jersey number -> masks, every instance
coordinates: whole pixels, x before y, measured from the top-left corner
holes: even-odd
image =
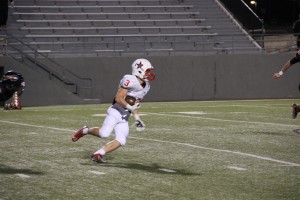
[[[128,87],[127,86],[129,85],[130,81],[131,80],[126,80],[124,84],[124,86]]]

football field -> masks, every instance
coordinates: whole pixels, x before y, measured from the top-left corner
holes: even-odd
[[[109,104],[35,107],[26,107],[19,111],[8,111],[0,110],[0,147],[1,151],[0,164],[0,200],[41,200],[45,199],[58,200],[100,200],[140,200],[188,200],[192,199],[199,200],[300,200],[300,116],[296,119],[291,118],[291,104],[300,102],[300,100],[288,100],[216,101],[170,102],[143,103],[140,109],[141,119],[146,123],[146,131],[138,132],[131,126],[130,134],[126,145],[106,156],[107,163],[99,164],[92,161],[89,156],[107,142],[114,138],[113,133],[108,139],[102,139],[88,135],[75,142],[71,142],[72,135],[85,124],[90,127],[101,126]],[[131,117],[130,125],[134,123]]]

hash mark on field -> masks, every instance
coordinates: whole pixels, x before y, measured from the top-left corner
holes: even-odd
[[[22,178],[30,178],[31,176],[24,174],[20,173],[16,173],[18,174],[14,174]]]
[[[102,114],[104,113],[100,114],[94,114],[91,116],[98,117],[104,117],[108,114]],[[148,114],[146,114],[139,114],[139,116],[144,116]]]
[[[229,169],[235,169],[233,170],[244,171],[248,169],[244,168],[233,166],[228,166]]]
[[[202,111],[194,111],[192,112],[178,112],[176,113],[183,114],[188,114],[193,115],[197,115],[208,114]]]
[[[92,170],[88,171],[88,172],[98,175],[104,175],[105,173],[97,171],[93,171]]]
[[[105,114],[94,114],[91,116],[98,117],[105,117],[107,115]]]
[[[160,171],[162,171],[170,173],[176,173],[176,171],[169,169],[163,168],[159,168]]]

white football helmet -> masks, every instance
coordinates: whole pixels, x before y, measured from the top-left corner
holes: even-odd
[[[135,60],[132,64],[132,75],[134,75],[145,81],[150,81],[155,79],[156,74],[150,71],[154,69],[154,68],[148,60],[142,58]]]

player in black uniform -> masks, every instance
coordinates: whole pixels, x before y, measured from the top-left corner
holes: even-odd
[[[295,57],[294,57],[290,60],[283,66],[281,70],[273,75],[273,78],[276,79],[282,76],[284,72],[288,70],[291,66],[299,62],[300,62],[300,50],[298,50]],[[297,116],[297,115],[300,111],[300,105],[298,105],[294,103],[292,106],[292,116],[294,120]],[[300,89],[300,84],[299,86],[299,91]]]
[[[4,102],[12,98],[12,99],[11,103],[9,103],[5,104],[4,109],[6,110],[17,109],[21,109],[21,105],[19,99],[20,95],[22,94],[24,90],[25,84],[23,76],[19,73],[13,70],[8,70],[10,71],[5,72],[4,76],[1,78],[0,83],[0,102]]]

